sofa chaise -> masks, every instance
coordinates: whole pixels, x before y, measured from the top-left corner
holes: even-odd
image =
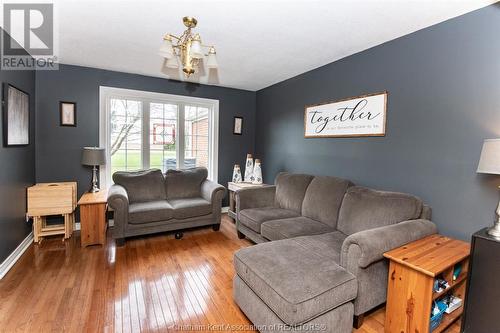
[[[114,185],[112,185],[108,193],[108,204],[114,211],[114,226],[112,234],[118,245],[123,245],[126,237],[211,225],[215,231],[219,230],[221,219],[221,210],[222,200],[225,194],[225,188],[218,184],[207,179],[207,168],[193,168],[184,170],[168,170],[164,176],[159,169],[144,170],[131,172],[117,172],[113,174]],[[175,238],[181,238],[183,233],[177,232]]]
[[[418,198],[409,194],[379,191],[359,186],[340,178],[299,174],[279,173],[273,186],[246,189],[236,192],[237,231],[240,238],[246,237],[259,244],[237,251],[234,257],[236,275],[234,281],[234,298],[242,310],[261,332],[294,330],[308,332],[320,329],[327,332],[346,333],[352,331],[354,314],[356,328],[362,323],[363,314],[386,301],[388,263],[383,257],[384,252],[438,232],[435,224],[430,221],[431,209]]]

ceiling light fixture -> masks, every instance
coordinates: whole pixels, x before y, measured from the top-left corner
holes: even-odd
[[[179,60],[183,67],[183,71],[187,77],[194,73],[202,59],[206,56],[207,58],[207,68],[213,69],[218,67],[215,48],[214,46],[209,46],[203,45],[199,34],[193,34],[191,30],[196,27],[197,21],[194,17],[183,17],[183,23],[187,28],[180,37],[170,34],[166,34],[163,39],[163,43],[160,48],[159,54],[167,60],[165,65],[169,68],[173,68],[174,69],[179,67]],[[204,50],[209,50],[206,54]]]

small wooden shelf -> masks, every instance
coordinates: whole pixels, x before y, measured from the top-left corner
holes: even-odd
[[[457,320],[462,314],[463,312],[463,303],[462,306],[451,313],[450,314],[444,313],[442,321],[438,327],[431,332],[434,333],[441,333]]]
[[[450,286],[444,290],[440,292],[434,292],[433,295],[432,299],[435,300],[447,294],[451,291],[456,287],[460,285],[461,283],[466,281],[467,277],[467,275],[465,271],[464,273],[460,274],[460,276],[455,281],[449,282]]]
[[[430,333],[430,321],[432,304],[437,299],[446,295],[451,294],[463,300],[461,307],[449,314],[444,313],[441,324],[431,333],[440,333],[461,317],[465,300],[465,291],[468,272],[470,245],[465,242],[435,234],[383,254],[386,258],[390,259],[385,329],[385,333],[403,332],[408,333],[413,332]],[[438,293],[434,292],[434,282],[436,278],[444,278],[450,286],[445,290]],[[456,265],[461,265],[461,272],[455,281],[451,280]]]

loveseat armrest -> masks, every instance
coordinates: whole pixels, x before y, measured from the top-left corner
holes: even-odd
[[[257,187],[242,189],[235,193],[236,209],[236,214],[238,215],[240,211],[245,209],[252,208],[259,208],[273,206],[275,200],[276,186],[272,185],[268,185],[270,186]]]
[[[124,231],[126,227],[126,223],[128,222],[128,216],[129,202],[128,195],[126,189],[122,186],[115,184],[110,187],[108,191],[108,196],[107,200],[108,204],[114,211],[114,219],[113,238],[124,238]]]
[[[225,187],[215,182],[209,180],[205,180],[201,185],[201,195],[204,199],[213,203],[213,204],[219,202],[217,201],[222,201],[226,191]],[[221,208],[220,206],[219,209]]]
[[[356,265],[361,268],[366,268],[371,264],[383,259],[383,253],[428,236],[437,233],[437,227],[433,222],[423,219],[410,220],[387,226],[361,231],[348,236],[343,243],[341,253],[341,266],[349,270],[354,268]]]

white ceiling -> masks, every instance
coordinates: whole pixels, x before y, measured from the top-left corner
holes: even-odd
[[[385,42],[496,2],[492,0],[292,0],[283,1],[277,0],[240,1],[234,0],[150,0],[146,1],[130,0],[113,1],[69,0],[55,0],[59,27],[59,51],[61,63],[86,66],[167,78],[184,79],[176,72],[163,68],[163,60],[157,53],[165,32],[180,34],[184,29],[181,18],[188,15],[198,18],[197,32],[201,34],[204,43],[216,45],[219,69],[206,75],[193,77],[190,81],[251,90],[258,90],[312,69]]]

